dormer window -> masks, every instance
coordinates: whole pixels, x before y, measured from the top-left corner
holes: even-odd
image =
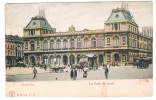
[[[36,22],[33,22],[33,25],[36,25]]]
[[[118,18],[120,16],[117,14],[116,13],[115,18]]]

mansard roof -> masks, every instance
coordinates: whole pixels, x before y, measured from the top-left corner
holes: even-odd
[[[129,11],[124,8],[116,8],[118,9],[113,9],[111,14],[106,22],[120,21],[128,21],[134,24],[136,24],[136,23],[133,18],[133,17]]]
[[[47,18],[45,18],[42,16],[35,16],[34,18],[33,16],[31,20],[25,28],[27,29],[31,28],[29,29],[34,28],[44,28],[50,30],[52,30],[52,27],[51,26],[46,19]]]
[[[15,35],[5,35],[6,42],[8,40],[12,40],[18,42],[16,41],[21,41],[22,43],[23,39],[23,38],[18,36],[18,35],[13,36]]]

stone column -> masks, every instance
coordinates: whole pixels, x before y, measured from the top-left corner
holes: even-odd
[[[28,41],[28,50],[30,50],[30,45],[31,47],[30,42],[30,41]]]
[[[68,65],[70,65],[70,56],[68,54]]]
[[[63,37],[61,40],[61,45],[60,43],[61,47],[60,45],[62,51],[63,49]]]
[[[63,65],[63,56],[61,54],[60,65]]]
[[[40,51],[42,51],[42,43],[43,43],[41,39],[39,43],[40,43]]]
[[[97,63],[99,66],[99,55],[97,55]]]
[[[74,51],[77,47],[77,38],[75,39],[74,37],[74,49],[73,49]]]
[[[75,55],[74,54],[75,58],[75,64],[77,64],[77,56]]]
[[[81,42],[82,50],[84,47],[84,38],[82,38]]]
[[[88,47],[91,48],[91,39],[90,41],[91,38],[92,37],[88,38]]]
[[[47,40],[47,48],[49,52],[50,46],[49,47],[50,43],[50,42],[51,41]]]
[[[42,55],[39,56],[40,63],[41,65],[41,59]]]

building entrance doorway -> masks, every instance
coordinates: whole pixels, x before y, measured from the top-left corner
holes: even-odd
[[[119,63],[120,59],[118,54],[114,54],[114,63],[117,64]]]
[[[31,65],[35,65],[35,59],[33,55],[30,60],[31,61]]]
[[[75,62],[75,58],[72,54],[70,57],[70,65],[73,65]]]
[[[63,57],[63,64],[66,65],[68,64],[68,58],[65,54]]]

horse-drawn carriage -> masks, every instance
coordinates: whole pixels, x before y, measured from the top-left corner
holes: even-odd
[[[146,59],[148,58],[144,59],[146,58],[138,58],[140,59],[135,59],[135,61],[134,65],[136,65],[138,69],[139,68],[144,68],[144,69],[149,67],[149,64],[151,64],[151,59]]]
[[[64,71],[65,67],[64,65],[54,65],[53,68],[51,64],[49,67],[50,68],[50,72],[54,73],[52,72],[56,73],[60,73],[58,72],[62,73]]]

